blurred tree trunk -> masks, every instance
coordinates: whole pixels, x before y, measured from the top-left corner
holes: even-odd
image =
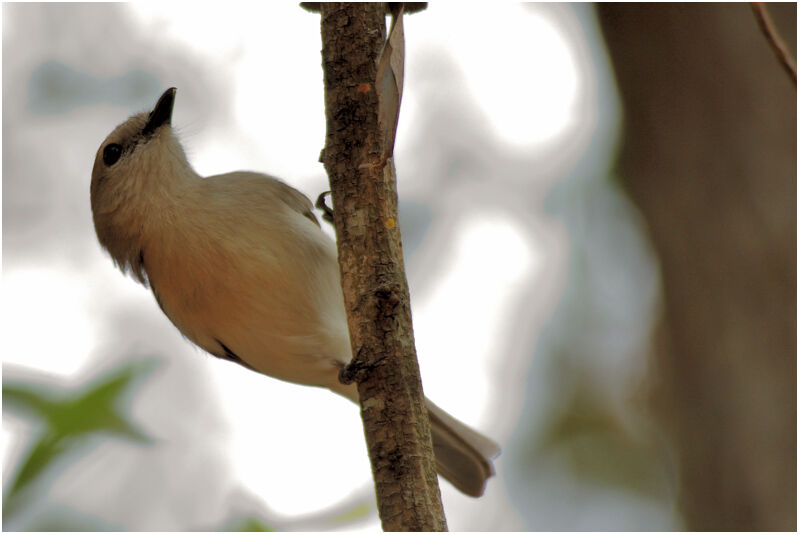
[[[772,53],[747,4],[599,4],[598,11],[622,97],[625,116],[624,146],[619,163],[627,190],[644,215],[661,265],[664,303],[652,374],[655,411],[673,440],[678,455],[680,483],[679,502],[688,530],[796,530],[796,89]],[[782,35],[796,56],[796,5],[786,4],[768,6]]]

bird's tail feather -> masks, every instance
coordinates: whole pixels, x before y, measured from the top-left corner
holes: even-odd
[[[487,479],[495,474],[492,459],[500,453],[499,446],[491,440],[468,427],[438,407],[426,398],[426,403],[429,413],[437,471],[463,493],[475,497],[482,496]]]
[[[473,430],[444,411],[426,398],[425,403],[429,414],[437,471],[463,493],[477,498],[482,495],[488,478],[495,474],[492,459],[499,454],[500,448],[495,442]],[[356,383],[345,385],[338,381],[330,386],[331,389],[357,403],[359,397]]]

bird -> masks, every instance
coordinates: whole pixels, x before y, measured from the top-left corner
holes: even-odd
[[[245,170],[201,178],[191,166],[171,123],[177,88],[171,87],[162,94],[152,110],[132,115],[109,134],[97,150],[90,185],[91,208],[97,239],[119,269],[150,289],[160,309],[186,338],[213,356],[239,364],[253,371],[292,383],[326,388],[356,403],[360,402],[356,383],[343,384],[338,376],[352,357],[335,243],[321,228],[307,196],[275,177]],[[499,454],[498,444],[449,415],[426,398],[425,402],[430,419],[437,471],[463,493],[477,498],[483,494],[486,482],[495,473],[492,459]]]

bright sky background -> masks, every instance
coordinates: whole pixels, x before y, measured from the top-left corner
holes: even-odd
[[[581,20],[569,6],[553,5],[432,3],[426,11],[406,18],[406,82],[396,150],[401,200],[423,209],[428,224],[415,234],[416,220],[402,220],[417,346],[426,393],[449,412],[506,446],[523,406],[524,379],[542,323],[550,317],[563,287],[568,252],[564,227],[541,214],[539,204],[556,180],[577,164],[598,122],[596,84]],[[357,408],[329,393],[273,381],[206,356],[188,346],[160,312],[148,291],[118,273],[95,242],[79,261],[61,263],[5,257],[2,296],[4,361],[66,377],[89,373],[100,351],[109,351],[108,318],[130,313],[131,331],[124,334],[133,348],[179,360],[160,380],[159,387],[169,389],[184,362],[177,356],[186,354],[207,388],[211,418],[221,431],[214,439],[228,449],[223,469],[276,513],[289,517],[336,505],[346,496],[371,492],[369,467]],[[325,188],[326,177],[317,159],[325,134],[318,16],[303,11],[294,3],[198,3],[187,3],[149,2],[126,5],[139,41],[119,50],[120,69],[102,47],[118,47],[114,39],[96,42],[96,64],[77,47],[41,42],[22,59],[13,59],[15,82],[4,81],[4,101],[25,98],[26,78],[41,60],[56,58],[112,85],[134,64],[147,65],[153,49],[166,51],[151,67],[162,87],[178,86],[173,122],[198,173],[208,175],[243,168],[277,175],[312,197]],[[88,223],[88,174],[97,146],[116,124],[156,102],[157,90],[149,103],[94,103],[64,112],[65,120],[36,117],[31,122],[54,139],[80,138],[80,149],[61,147],[56,155],[77,184],[76,211]],[[502,455],[484,498],[474,501],[441,484],[451,529],[524,529],[505,493]],[[438,179],[457,162],[436,160],[442,149],[469,151],[479,162],[454,183]],[[17,450],[4,419],[4,467]],[[3,30],[9,40],[17,30],[13,12],[4,9]],[[89,25],[92,40],[114,31]],[[16,134],[32,145],[37,130],[22,130]],[[201,407],[168,408],[178,418]],[[56,498],[81,502],[66,489]],[[219,503],[207,509],[210,519],[221,512]],[[191,78],[195,64],[203,66],[202,77]],[[82,239],[94,234],[86,227]]]

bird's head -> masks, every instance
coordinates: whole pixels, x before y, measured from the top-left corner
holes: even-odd
[[[99,147],[95,159],[90,187],[91,203],[95,227],[99,240],[121,267],[131,266],[136,271],[129,256],[148,218],[156,217],[165,205],[169,204],[169,194],[181,185],[183,178],[193,173],[182,148],[172,130],[171,121],[176,92],[176,88],[169,88],[161,96],[152,111],[135,114],[114,129]]]

